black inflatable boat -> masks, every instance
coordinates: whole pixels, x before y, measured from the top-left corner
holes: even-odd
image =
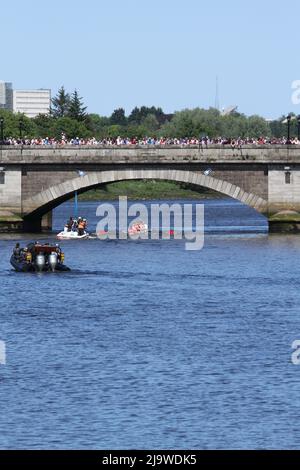
[[[26,247],[22,248],[16,247],[11,257],[10,262],[16,271],[21,272],[52,272],[71,271],[64,263],[64,254],[58,244],[53,245],[48,243],[42,244],[35,242],[36,243],[31,242]]]

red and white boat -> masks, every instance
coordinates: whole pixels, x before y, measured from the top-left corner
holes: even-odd
[[[136,235],[148,233],[148,225],[145,223],[141,221],[137,221],[139,222],[136,222],[129,227],[128,232],[129,235]]]

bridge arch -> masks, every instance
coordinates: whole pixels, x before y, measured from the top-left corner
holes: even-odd
[[[197,186],[208,188],[237,200],[253,208],[261,213],[267,213],[267,201],[256,195],[245,191],[242,188],[223,180],[217,179],[211,176],[207,176],[200,172],[168,169],[121,169],[86,173],[84,176],[74,178],[50,187],[28,199],[23,202],[23,217],[28,218],[40,217],[73,196],[75,191],[83,192],[96,187],[102,184],[126,180],[141,180],[145,179],[166,180],[187,183]]]

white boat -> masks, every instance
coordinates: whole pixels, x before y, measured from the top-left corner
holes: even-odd
[[[89,233],[85,232],[81,235],[79,235],[77,231],[63,231],[58,234],[57,235],[57,239],[62,240],[80,240],[89,238]]]
[[[141,221],[133,224],[129,227],[128,232],[129,235],[135,235],[144,234],[148,233],[148,225],[145,223]]]

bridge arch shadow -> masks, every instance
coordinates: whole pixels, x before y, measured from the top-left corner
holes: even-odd
[[[241,188],[226,181],[207,176],[200,172],[168,169],[125,169],[123,170],[114,170],[94,172],[88,173],[81,177],[77,177],[51,187],[43,191],[24,201],[23,206],[23,213],[24,221],[28,221],[40,218],[59,205],[74,196],[75,191],[81,193],[97,187],[103,184],[127,180],[166,180],[189,184],[213,190],[237,200],[251,207],[260,213],[265,214],[267,211],[267,201],[256,195],[245,191]]]

